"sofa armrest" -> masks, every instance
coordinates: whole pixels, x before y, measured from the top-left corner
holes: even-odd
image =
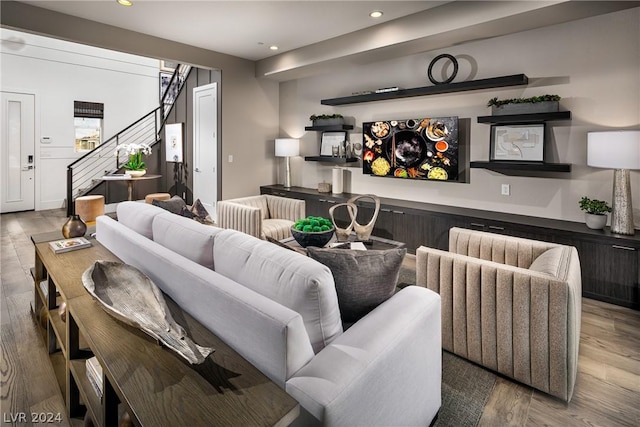
[[[270,195],[265,195],[269,212],[269,217],[273,219],[285,219],[290,221],[294,221],[305,217],[305,201],[303,200],[289,198]]]
[[[561,279],[548,274],[467,256],[419,246],[416,252],[416,283],[441,294],[442,301],[442,344],[444,349],[548,393],[568,401],[572,395],[577,367],[577,360],[580,329],[579,319],[580,295],[579,275],[571,274]],[[579,265],[576,254],[569,268],[573,270]]]
[[[440,298],[436,293],[414,286],[409,286],[396,294],[360,320],[316,355],[314,359],[287,380],[286,389],[302,406],[325,426],[368,425],[412,425],[428,426],[441,406],[441,360]]]
[[[237,230],[255,237],[260,238],[262,229],[262,213],[260,208],[241,204],[230,201],[219,201],[216,208],[218,227]]]

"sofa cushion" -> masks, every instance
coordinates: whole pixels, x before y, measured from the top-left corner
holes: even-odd
[[[152,204],[168,211],[174,214],[179,215],[181,211],[186,205],[185,201],[179,196],[175,195],[171,199],[167,200],[163,200],[153,199]]]
[[[342,328],[335,286],[331,273],[327,267],[298,253],[274,245],[268,242],[234,230],[226,229],[216,235],[213,250],[217,272],[297,312],[302,316],[308,334],[313,348],[316,353],[342,333]]]
[[[152,227],[154,239],[153,240],[163,246],[199,264],[214,270],[213,246],[214,242],[214,236],[219,233],[222,229],[212,226],[208,226],[189,219],[184,217],[165,212],[154,218]]]
[[[570,250],[565,247],[554,247],[556,248],[549,249],[536,258],[530,265],[529,270],[545,273],[557,278],[564,278],[564,271],[568,268],[568,264],[570,255]]]
[[[165,213],[166,211],[156,206],[153,206],[149,204],[144,204],[132,201],[124,201],[126,202],[119,203],[116,209],[117,217],[119,222],[137,233],[142,235],[149,239],[153,239],[152,225],[153,219],[157,215]]]
[[[266,239],[267,235],[268,236],[275,239],[280,240],[291,237],[291,232],[290,230],[294,223],[295,222],[284,219],[264,219],[262,222],[262,233],[261,238]]]
[[[308,247],[307,250],[310,257],[328,266],[333,275],[337,292],[341,316],[344,322],[355,322],[364,316],[394,294],[398,278],[400,268],[406,252],[405,248],[400,248],[385,250],[349,250]]]

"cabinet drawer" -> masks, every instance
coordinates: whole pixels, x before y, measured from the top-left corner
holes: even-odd
[[[581,241],[577,245],[581,265],[583,286],[583,296],[600,300],[640,310],[640,252],[637,248],[621,244],[604,244]]]

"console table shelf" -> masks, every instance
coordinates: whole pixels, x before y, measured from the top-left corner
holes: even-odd
[[[335,106],[375,101],[393,99],[441,94],[484,89],[521,85],[525,85],[529,82],[527,76],[523,74],[512,75],[468,81],[405,89],[389,92],[365,94],[321,100],[321,104]]]
[[[48,241],[61,239],[60,232],[31,236],[35,245],[34,288],[33,313],[36,320],[46,319],[43,336],[64,399],[68,417],[76,419],[88,411],[96,427],[120,425],[118,407],[122,406],[136,426],[183,425],[289,425],[299,414],[299,404],[282,389],[167,297],[166,302],[175,319],[181,319],[180,324],[198,344],[214,348],[215,352],[199,365],[190,365],[174,353],[141,331],[123,323],[107,313],[86,291],[81,281],[82,273],[98,259],[119,262],[120,260],[97,241],[91,238],[92,247],[55,255],[50,249]],[[96,357],[103,370],[101,399],[87,378],[86,359]],[[59,317],[58,310],[61,301],[67,304],[65,322]],[[46,295],[40,287],[42,281],[47,283]]]

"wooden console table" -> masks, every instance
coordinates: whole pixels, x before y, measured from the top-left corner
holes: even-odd
[[[201,365],[191,365],[171,350],[161,346],[144,333],[113,318],[87,293],[81,281],[81,274],[98,259],[120,261],[94,238],[92,247],[55,255],[49,248],[48,241],[60,238],[59,234],[48,233],[31,237],[35,245],[34,290],[34,304],[32,308],[36,318],[46,306],[46,328],[43,332],[54,366],[64,371],[64,381],[60,385],[70,417],[82,416],[86,409],[97,426],[118,426],[118,406],[122,404],[136,426],[250,425],[255,426],[289,425],[299,414],[299,405],[295,400],[222,341],[167,298],[168,305],[175,319],[198,344],[216,349]],[[103,369],[103,398],[98,398],[86,375],[85,360],[95,355]],[[67,305],[66,323],[61,320],[57,308],[64,301]],[[41,282],[45,284],[43,293]]]

